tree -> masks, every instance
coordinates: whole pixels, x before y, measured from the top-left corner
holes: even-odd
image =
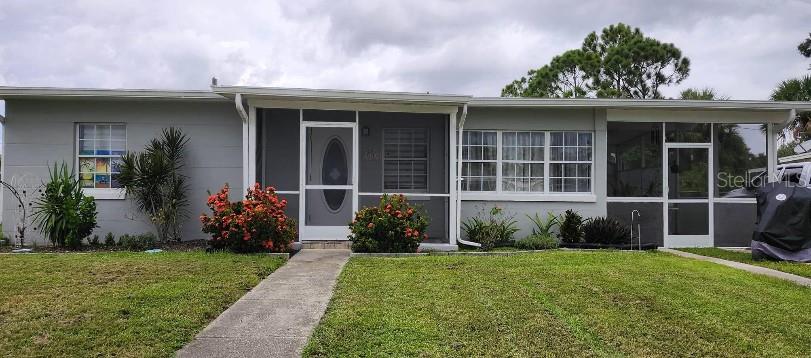
[[[782,81],[772,93],[771,100],[778,101],[811,101],[811,75],[807,75],[801,78],[793,79]],[[793,132],[796,139],[805,140],[811,138],[811,128],[808,127],[811,120],[811,112],[798,112],[794,120],[786,127]]]
[[[809,33],[809,37],[807,38],[802,42],[798,45],[798,50],[801,54],[802,55],[807,58],[811,58],[811,33]],[[811,69],[811,66],[808,68]]]
[[[183,218],[187,216],[188,200],[187,196],[188,186],[186,181],[187,177],[183,174],[185,147],[188,142],[188,137],[176,128],[163,129],[161,138],[155,138],[148,144],[143,152],[127,152],[122,158],[121,172],[118,180],[125,189],[128,195],[134,199],[140,211],[146,214],[151,222],[155,227],[162,242],[169,240],[181,240],[180,229]]]
[[[679,98],[685,100],[728,100],[730,97],[722,96],[718,95],[714,89],[709,87],[699,89],[695,88],[690,88],[683,90],[680,94]]]
[[[502,96],[535,97],[552,97],[556,98],[573,97],[649,98],[662,98],[660,87],[678,84],[688,76],[690,63],[673,44],[663,43],[653,38],[645,37],[639,29],[620,23],[603,29],[599,36],[595,31],[586,36],[580,50],[570,50],[553,58],[549,64],[528,72],[527,76],[508,84],[502,91]]]
[[[599,70],[599,59],[595,54],[576,49],[567,51],[560,55],[553,58],[550,63],[536,70],[530,70],[528,74],[529,78],[523,77],[506,86],[502,91],[502,96],[509,97],[539,97],[562,98],[574,98],[587,97],[591,92],[591,79]]]

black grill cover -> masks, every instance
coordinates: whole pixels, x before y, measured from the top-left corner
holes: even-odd
[[[803,187],[793,186],[778,181],[778,183],[770,183],[758,190],[757,195],[757,221],[753,235],[753,246],[755,241],[767,244],[772,247],[793,252],[811,248],[811,189]]]

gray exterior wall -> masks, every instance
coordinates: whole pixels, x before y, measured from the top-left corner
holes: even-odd
[[[7,119],[5,126],[4,180],[25,174],[47,179],[49,164],[65,161],[73,167],[76,159],[76,123],[125,123],[127,127],[127,151],[140,151],[149,140],[159,135],[162,129],[171,126],[179,128],[190,138],[186,162],[186,173],[189,177],[190,216],[183,227],[184,240],[207,238],[200,230],[199,215],[207,210],[205,206],[208,191],[217,192],[224,183],[230,183],[234,198],[242,192],[242,124],[231,102],[174,101],[131,101],[51,100],[6,100]],[[99,227],[93,232],[102,236],[109,231],[117,235],[154,231],[148,221],[129,200],[97,200]],[[4,235],[10,235],[14,225],[16,204],[8,192],[3,190],[3,211]],[[35,238],[41,243],[39,236],[29,230],[27,242]]]
[[[594,200],[590,202],[552,201],[513,201],[491,200],[467,200],[462,192],[461,221],[486,213],[493,205],[503,208],[505,214],[513,216],[518,223],[520,231],[514,236],[519,239],[530,234],[533,224],[527,216],[538,213],[544,218],[549,211],[559,215],[569,209],[575,210],[585,217],[606,216],[606,154],[607,150],[606,133],[606,114],[604,110],[594,109],[555,109],[523,108],[481,108],[471,107],[464,126],[466,130],[482,129],[480,130],[536,130],[540,131],[561,130],[594,131],[593,164],[595,173],[592,182]]]

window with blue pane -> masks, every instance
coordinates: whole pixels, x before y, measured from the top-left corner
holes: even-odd
[[[120,188],[117,178],[120,172],[121,164],[121,156],[126,152],[126,126],[122,124],[79,124],[77,128],[78,132],[78,159],[80,184],[84,188],[98,188],[102,189],[113,188]]]

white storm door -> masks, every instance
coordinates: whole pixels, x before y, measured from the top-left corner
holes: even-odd
[[[348,226],[356,209],[356,173],[355,169],[357,148],[355,123],[309,122],[302,124],[301,137],[302,146],[301,155],[302,170],[301,189],[300,236],[302,240],[346,240],[349,233]]]
[[[665,172],[666,193],[664,205],[664,220],[665,226],[664,247],[713,247],[713,207],[711,199],[713,195],[711,157],[711,148],[709,144],[667,144],[665,148]]]

